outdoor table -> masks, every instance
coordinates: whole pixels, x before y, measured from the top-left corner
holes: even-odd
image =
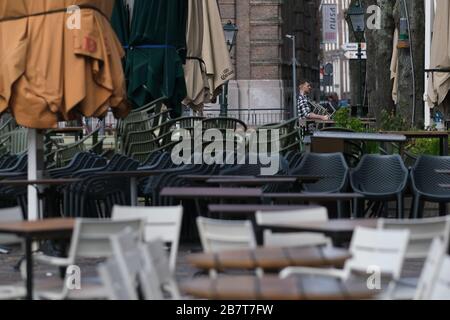
[[[257,187],[264,186],[270,184],[294,184],[299,180],[295,178],[274,177],[270,178],[260,178],[252,177],[254,178],[236,179],[216,178],[207,180],[206,183],[209,184],[219,185],[226,186],[244,186]]]
[[[275,200],[294,201],[316,201],[323,202],[344,201],[351,200],[359,198],[360,199],[364,198],[364,196],[360,194],[356,193],[264,193],[263,198]]]
[[[131,206],[138,206],[138,179],[145,178],[162,174],[167,173],[172,173],[174,170],[170,170],[164,169],[166,170],[133,171],[120,171],[102,172],[96,173],[96,176],[99,176],[112,178],[116,177],[123,178],[130,178],[130,192]]]
[[[318,207],[317,206],[299,205],[269,205],[235,204],[220,204],[216,205],[208,205],[208,211],[213,214],[217,213],[224,214],[246,214],[252,215],[259,211],[280,211],[301,210],[305,210]]]
[[[42,201],[44,197],[44,193],[39,190],[38,186],[61,186],[79,182],[84,181],[81,179],[74,179],[50,179],[28,180],[24,179],[12,180],[0,180],[0,185],[3,185],[15,187],[19,187],[23,186],[24,187],[31,186],[35,187],[38,192],[39,205],[38,208],[38,216],[40,220],[42,218],[41,211],[41,207],[43,207]]]
[[[313,267],[342,267],[351,256],[347,250],[325,247],[314,246],[316,247],[303,247],[297,248],[293,247],[287,248],[279,248],[259,247],[255,249],[242,250],[222,251],[214,253],[210,253],[194,254],[187,257],[187,261],[195,267],[201,269],[214,269],[223,271],[229,269],[255,269],[260,268],[264,270],[278,271],[284,268],[292,266]]]
[[[26,273],[26,278],[27,300],[33,300],[33,263],[32,242],[36,241],[62,239],[70,239],[74,228],[75,223],[75,219],[49,219],[45,220],[28,222],[8,223],[0,223],[0,234],[6,234],[15,235],[25,240]]]
[[[207,184],[228,185],[251,186],[255,187],[262,186],[269,184],[283,184],[306,183],[315,183],[324,177],[312,176],[303,176],[299,175],[297,176],[265,176],[247,177],[239,179],[229,179],[225,177],[217,177],[206,181]]]
[[[342,132],[334,132],[328,131],[330,132],[316,132],[313,134],[313,138],[326,139],[352,140],[370,141],[383,142],[405,142],[407,139],[405,135],[399,134],[393,134],[371,133],[364,133]]]
[[[449,152],[448,148],[449,138],[449,133],[446,131],[400,131],[396,132],[381,132],[384,134],[398,134],[406,136],[407,139],[421,138],[434,139],[439,139],[440,143],[440,155],[443,156],[448,156]]]
[[[377,228],[378,222],[376,219],[341,219],[337,220],[331,220],[320,222],[292,222],[284,224],[280,223],[273,224],[262,226],[263,229],[270,229],[277,232],[315,232],[322,233],[332,238],[335,245],[339,246],[350,240],[354,231],[358,227]]]
[[[254,176],[244,176],[224,175],[180,175],[179,178],[192,181],[194,182],[203,183],[207,181],[207,180],[219,178],[222,179],[247,179],[254,178]]]
[[[330,277],[318,277],[304,276],[290,277],[286,279],[281,279],[276,276],[267,276],[260,278],[249,276],[224,276],[217,279],[203,278],[198,278],[187,281],[181,285],[181,290],[188,295],[203,299],[220,300],[353,300],[370,299],[375,297],[381,292],[377,290],[369,290],[365,281],[349,281],[343,282],[338,279]]]
[[[171,197],[179,199],[195,199],[208,198],[231,199],[247,199],[251,198],[256,199],[260,199],[263,194],[262,190],[259,188],[210,188],[186,187],[166,187],[161,191],[160,196],[163,197]]]

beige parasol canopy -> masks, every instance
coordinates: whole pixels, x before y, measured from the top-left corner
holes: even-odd
[[[196,59],[189,59],[185,69],[186,73],[186,82],[188,86],[188,96],[185,101],[185,105],[189,105],[195,109],[202,108],[204,103],[208,103],[215,99],[217,95],[221,92],[221,86],[234,77],[234,73],[228,49],[226,43],[222,23],[218,6],[216,1],[204,0],[193,0],[189,2],[190,7],[188,33],[188,55]],[[203,32],[196,32],[202,28]]]
[[[399,33],[398,29],[395,29],[393,43],[393,50],[392,54],[390,70],[391,72],[391,80],[393,81],[392,98],[395,104],[399,103],[398,102],[398,91],[399,79],[397,75],[398,73],[399,62],[398,57],[398,49],[397,45],[399,37]]]
[[[431,49],[431,61],[430,68],[435,69],[450,68],[450,8],[450,4],[448,0],[436,0],[436,12],[433,29],[433,35]],[[443,73],[439,72],[439,73],[430,74],[430,78],[427,97],[430,104],[440,105],[445,99],[450,89],[450,73]]]
[[[202,60],[203,34],[203,0],[193,0],[189,1],[187,33],[187,59],[184,67],[186,84],[188,94],[183,103],[185,105],[189,105],[192,109],[197,110],[202,108],[204,103],[208,100],[209,90],[206,72],[206,66]]]
[[[18,124],[29,128],[44,129],[56,127],[58,121],[72,119],[82,114],[88,117],[98,117],[104,115],[110,107],[118,117],[126,116],[129,109],[125,100],[126,94],[125,83],[121,61],[123,50],[108,20],[112,13],[114,1],[108,0],[1,0],[0,5],[0,87],[0,112],[11,111]],[[68,7],[75,5],[80,7],[79,15],[66,12]],[[73,17],[74,24],[69,23]],[[78,29],[77,16],[80,23]]]

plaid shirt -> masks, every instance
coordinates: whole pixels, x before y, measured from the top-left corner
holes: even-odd
[[[311,112],[311,109],[309,105],[307,96],[300,94],[299,95],[297,101],[298,116],[302,119],[304,119],[308,117]]]

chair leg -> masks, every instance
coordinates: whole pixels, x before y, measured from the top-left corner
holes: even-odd
[[[358,218],[359,214],[359,201],[358,199],[354,199],[353,204],[353,209],[351,215],[354,218]]]
[[[401,219],[404,219],[404,199],[402,194],[398,194],[397,199],[398,206],[396,207],[398,208],[397,217]]]
[[[439,203],[439,215],[442,217],[447,215],[447,204],[445,203]]]
[[[338,219],[342,219],[343,218],[342,214],[343,216],[343,205],[342,201],[338,201],[337,204],[337,209]]]
[[[414,197],[413,212],[413,217],[414,219],[418,219],[419,217],[419,212],[421,204],[421,200],[419,195],[415,195]],[[422,212],[421,217],[423,214]]]

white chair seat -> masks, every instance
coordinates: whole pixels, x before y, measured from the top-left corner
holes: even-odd
[[[12,300],[23,299],[26,295],[26,291],[24,287],[22,286],[0,286],[0,300]]]

